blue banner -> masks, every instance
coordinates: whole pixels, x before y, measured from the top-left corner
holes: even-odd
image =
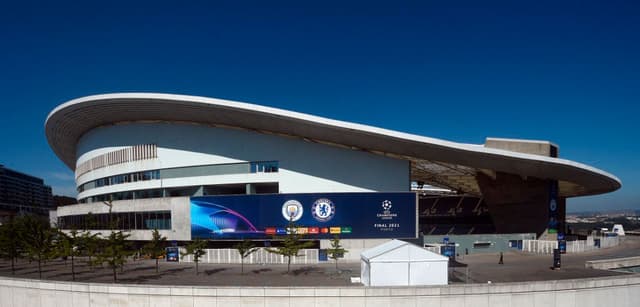
[[[549,234],[553,234],[558,233],[559,224],[558,203],[558,181],[550,181],[549,186],[549,208],[548,212],[549,218],[548,225],[547,229]]]
[[[402,193],[327,193],[230,195],[191,197],[191,238],[224,239],[264,239],[279,235],[284,235],[289,231],[295,231],[311,239],[330,238],[337,234],[342,238],[415,238],[417,234],[417,203],[416,194],[411,192]],[[288,230],[289,221],[293,221],[297,227],[292,230]]]

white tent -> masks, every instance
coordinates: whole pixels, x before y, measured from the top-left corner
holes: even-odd
[[[448,282],[448,264],[449,258],[427,250],[406,242],[397,240],[393,240],[364,251],[361,254],[361,282],[366,286],[395,286],[418,285],[446,285]]]
[[[618,235],[619,236],[625,236],[625,232],[623,226],[620,224],[615,224],[613,227],[612,231]]]

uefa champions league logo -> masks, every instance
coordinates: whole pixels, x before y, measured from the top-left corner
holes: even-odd
[[[391,210],[392,206],[392,202],[389,200],[384,200],[381,204],[382,210],[383,208],[382,213],[378,213],[376,216],[381,219],[384,220],[392,220],[393,218],[397,217],[397,213],[392,213]]]
[[[384,200],[382,203],[382,207],[385,212],[391,211],[390,210],[392,206],[392,202],[388,200]]]
[[[313,203],[312,210],[312,214],[315,219],[321,222],[326,222],[332,219],[335,214],[335,206],[330,199],[322,198],[317,200]]]

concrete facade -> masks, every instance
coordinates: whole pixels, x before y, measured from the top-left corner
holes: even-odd
[[[123,163],[100,168],[78,176],[76,180],[77,185],[104,177],[141,171],[203,165],[238,163],[256,161],[279,161],[279,169],[277,173],[224,174],[211,176],[198,176],[125,183],[86,190],[78,195],[79,199],[101,194],[133,190],[215,184],[278,182],[280,193],[344,192],[409,191],[410,185],[409,171],[410,167],[409,161],[376,155],[371,153],[306,141],[300,138],[263,134],[245,130],[184,123],[130,123],[96,128],[84,135],[78,142],[78,164],[100,155],[140,144],[157,144],[157,158]]]
[[[627,267],[640,266],[640,257],[629,257],[625,258],[621,258],[598,260],[586,261],[585,266],[587,268],[591,268],[595,269],[606,270]]]
[[[526,140],[516,139],[492,138],[487,138],[485,141],[485,147],[490,148],[501,149],[511,151],[538,155],[550,157],[558,157],[558,147],[557,145],[547,141]]]
[[[515,175],[497,172],[493,178],[482,173],[477,174],[477,180],[495,226],[498,233],[520,233],[535,232],[539,237],[549,240],[556,239],[555,235],[547,235],[547,227],[549,219],[549,191],[550,181],[536,178],[525,178]],[[557,198],[557,207],[560,231],[564,233],[566,209],[566,198]]]
[[[549,219],[549,189],[552,180],[541,178],[535,178],[499,172],[494,172],[491,177],[483,173],[478,173],[476,178],[489,209],[498,233],[518,233],[534,231],[542,238],[552,240],[557,238],[556,234],[549,234],[546,226]],[[486,138],[485,147],[557,158],[559,153],[557,145],[547,141],[524,140],[493,138]],[[564,233],[566,209],[566,199],[560,196],[557,200],[557,217],[559,222],[558,231]]]
[[[463,256],[467,254],[490,253],[494,253],[503,252],[511,250],[517,250],[517,246],[509,246],[509,240],[531,240],[536,238],[535,233],[523,233],[521,234],[483,234],[461,235],[426,235],[422,237],[423,243],[439,247],[443,242],[445,237],[448,238],[448,241],[456,244],[456,253]],[[488,243],[488,245],[482,245],[474,247],[474,243]]]
[[[111,306],[150,306],[302,306],[410,306],[471,307],[494,306],[563,307],[597,307],[604,306],[627,307],[637,306],[640,299],[640,276],[636,274],[621,277],[496,284],[475,284],[440,286],[410,287],[278,287],[262,288],[167,286],[59,282],[9,278],[5,277],[0,278],[0,307],[90,306],[94,307]]]
[[[159,230],[160,234],[164,236],[169,240],[176,240],[180,241],[187,240],[191,240],[190,197],[168,197],[166,198],[157,198],[115,201],[112,202],[112,213],[125,212],[138,212],[167,210],[171,211],[171,230]],[[109,207],[101,202],[87,204],[79,204],[59,207],[57,211],[57,216],[60,217],[74,215],[85,215],[91,212],[92,214],[109,213]],[[127,240],[150,240],[152,237],[152,230],[130,230],[126,232],[131,235]],[[96,230],[91,233],[100,233],[103,235],[109,235],[109,230]]]

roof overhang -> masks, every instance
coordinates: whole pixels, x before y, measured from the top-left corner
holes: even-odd
[[[370,152],[411,161],[412,169],[412,179],[473,194],[479,193],[475,179],[476,172],[502,172],[519,175],[525,178],[529,176],[544,179],[554,179],[560,181],[560,196],[592,195],[614,191],[621,187],[621,181],[611,174],[587,165],[569,160],[488,148],[481,145],[464,144],[337,120],[252,104],[195,96],[148,93],[119,93],[88,96],[69,101],[55,108],[49,115],[45,123],[45,131],[49,144],[58,157],[71,169],[75,169],[77,143],[84,134],[97,127],[127,122],[151,121],[168,122],[188,122],[241,129],[300,138],[304,140]]]

